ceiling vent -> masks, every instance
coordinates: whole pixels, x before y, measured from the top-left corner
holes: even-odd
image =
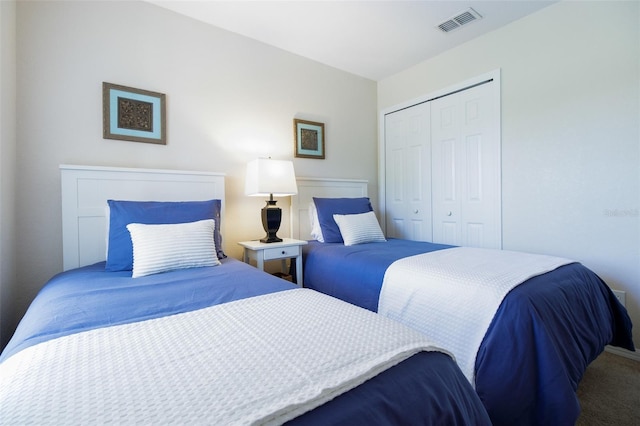
[[[479,19],[483,17],[470,7],[469,9],[459,13],[453,17],[444,22],[443,22],[436,26],[442,31],[446,33],[456,29],[462,26]]]

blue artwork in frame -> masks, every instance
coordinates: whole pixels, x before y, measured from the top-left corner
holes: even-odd
[[[295,157],[321,159],[325,159],[325,140],[324,123],[319,123],[298,119],[294,119],[294,133]]]
[[[166,145],[166,99],[164,94],[103,82],[103,138],[141,142]]]

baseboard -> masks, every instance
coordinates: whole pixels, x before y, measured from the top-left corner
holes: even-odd
[[[624,349],[616,347],[610,346],[606,346],[605,351],[627,358],[640,362],[640,354],[637,350],[635,351],[631,351]]]

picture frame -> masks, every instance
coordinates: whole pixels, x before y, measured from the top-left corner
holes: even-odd
[[[166,98],[165,94],[104,82],[103,83],[103,138],[166,145]]]
[[[315,122],[299,119],[294,119],[294,134],[295,156],[301,158],[325,159],[326,151],[326,144],[324,127],[324,123]]]

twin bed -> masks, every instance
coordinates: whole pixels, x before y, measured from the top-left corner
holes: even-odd
[[[62,183],[64,271],[51,279],[37,295],[0,358],[0,422],[8,424],[162,423],[260,424],[489,424],[488,415],[476,393],[446,350],[434,346],[423,334],[383,317],[309,289],[303,289],[224,255],[221,242],[224,219],[224,176],[218,174],[94,167],[62,166]]]
[[[394,239],[384,239],[367,198],[367,182],[355,180],[298,179],[298,195],[292,204],[292,226],[295,238],[312,239],[303,249],[304,286],[400,321],[424,333],[438,345],[451,350],[463,372],[482,400],[494,425],[555,424],[574,425],[581,411],[575,391],[586,368],[609,344],[632,350],[631,323],[626,312],[603,281],[586,267],[569,259],[504,251],[468,248]]]

